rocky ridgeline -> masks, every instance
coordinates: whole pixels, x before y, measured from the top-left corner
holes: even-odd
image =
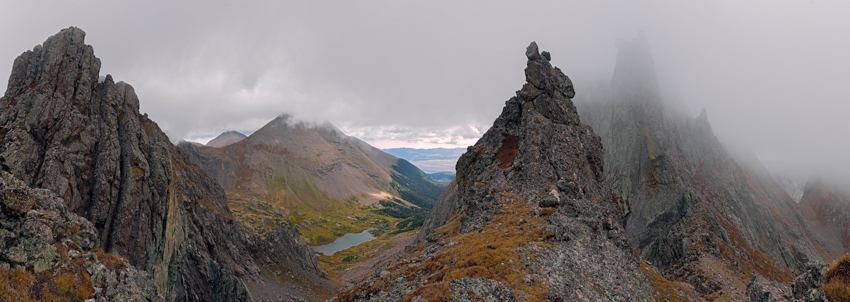
[[[35,300],[46,300],[57,299],[69,301],[91,299],[95,301],[105,301],[117,298],[126,301],[159,301],[164,299],[157,292],[147,273],[136,269],[124,259],[105,253],[97,247],[98,242],[97,231],[89,221],[67,210],[63,199],[45,189],[32,189],[8,172],[0,172],[0,284],[0,301],[23,301],[32,293]]]
[[[280,265],[298,271],[302,279],[321,280],[321,274],[306,248],[297,246],[269,246],[259,237],[245,233],[231,215],[223,189],[175,147],[155,123],[139,112],[139,101],[132,86],[122,82],[115,83],[109,74],[99,81],[100,60],[94,56],[93,48],[84,43],[85,32],[71,26],[15,59],[6,93],[0,100],[0,165],[31,187],[47,189],[60,196],[70,211],[90,221],[98,236],[97,247],[127,259],[131,265],[149,273],[157,292],[168,301],[250,300],[251,296],[245,284],[270,284],[262,279],[260,263],[279,258],[290,259]],[[291,233],[281,229],[278,236],[291,237]]]
[[[841,254],[841,246],[812,226],[806,212],[778,185],[757,161],[733,157],[713,134],[705,109],[694,119],[678,110],[674,101],[662,99],[647,41],[642,35],[632,41],[620,44],[616,67],[610,84],[593,87],[576,102],[582,117],[603,138],[605,165],[604,185],[610,188],[625,217],[625,229],[633,248],[668,280],[685,284],[689,291],[703,299],[722,297],[734,300],[744,299],[746,286],[756,274],[781,283],[791,283],[795,275],[803,272],[808,261],[826,262]],[[676,295],[659,282],[654,282],[655,288],[665,294]]]
[[[589,126],[582,124],[570,99],[575,95],[571,81],[557,68],[551,66],[548,52],[539,53],[536,44],[532,43],[527,50],[526,84],[508,101],[491,129],[458,160],[457,179],[439,199],[419,236],[421,240],[410,248],[401,259],[339,295],[340,300],[395,301],[405,299],[416,301],[483,299],[489,301],[553,300],[558,301],[613,300],[652,301],[652,288],[641,270],[638,260],[631,251],[621,222],[622,218],[602,184],[603,166],[601,141]]]

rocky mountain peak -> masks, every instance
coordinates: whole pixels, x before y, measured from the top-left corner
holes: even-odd
[[[460,158],[458,166],[458,178],[461,203],[471,209],[487,203],[494,197],[487,191],[478,190],[477,184],[466,184],[471,179],[488,178],[494,180],[495,190],[504,190],[506,186],[516,193],[531,199],[546,199],[547,204],[557,205],[562,199],[573,198],[605,199],[601,185],[602,165],[601,142],[589,127],[581,124],[575,107],[570,99],[575,93],[571,80],[559,69],[538,53],[537,44],[533,42],[526,48],[527,66],[525,70],[526,82],[516,96],[507,101],[502,113],[496,120],[493,127],[472,147]],[[468,211],[467,215],[475,216],[475,211]],[[553,184],[549,186],[540,186],[547,183]],[[469,221],[478,221],[474,217]]]
[[[193,301],[214,299],[243,300],[249,295],[243,282],[260,282],[260,270],[252,258],[266,259],[266,251],[277,249],[297,250],[304,257],[297,262],[307,263],[306,274],[319,274],[312,253],[293,245],[268,247],[247,234],[235,223],[222,188],[175,147],[155,123],[139,112],[139,100],[132,86],[122,82],[116,83],[108,74],[99,82],[100,60],[94,56],[93,47],[85,44],[85,32],[72,26],[61,31],[30,51],[24,52],[15,60],[6,93],[0,100],[0,162],[3,168],[32,188],[46,189],[56,194],[70,211],[85,218],[96,228],[98,247],[109,253],[126,258],[130,264],[149,273],[157,292],[169,300]],[[291,234],[281,232],[280,238],[290,238]]]
[[[619,42],[617,46],[618,50],[615,68],[612,78],[612,84],[618,97],[622,99],[629,99],[635,101],[654,101],[660,104],[660,91],[655,70],[654,62],[647,39],[643,33],[640,34],[629,42]]]
[[[813,247],[810,240],[820,235],[807,229],[799,208],[755,161],[737,161],[713,134],[704,108],[694,120],[677,110],[664,109],[665,101],[660,97],[651,54],[645,36],[639,36],[629,42],[620,44],[616,65],[610,86],[604,85],[589,94],[598,98],[580,100],[579,113],[602,138],[605,149],[605,186],[610,189],[625,213],[625,228],[633,247],[664,277],[672,281],[689,283],[695,290],[694,295],[705,297],[723,294],[733,300],[742,299],[746,294],[741,286],[731,286],[727,283],[700,283],[706,280],[734,280],[745,285],[756,273],[773,280],[787,281],[802,270],[807,261],[823,258]],[[700,261],[726,263],[730,269],[722,271],[705,270]]]
[[[248,137],[240,132],[234,131],[226,131],[221,134],[208,142],[206,145],[212,147],[221,147],[236,143]]]
[[[548,53],[540,54],[536,42],[526,48],[526,82],[520,91],[506,102],[501,114],[479,141],[460,157],[456,166],[457,178],[441,195],[425,222],[418,245],[413,246],[405,259],[340,295],[341,300],[464,300],[476,295],[490,301],[517,301],[541,299],[563,301],[604,299],[646,301],[651,299],[651,289],[628,245],[620,216],[611,202],[610,194],[602,187],[603,157],[601,140],[590,127],[581,123],[571,99],[575,94],[571,81],[561,70],[550,65]],[[406,271],[417,271],[414,279],[402,277]],[[495,258],[502,259],[488,265]],[[404,288],[418,288],[412,292]]]
[[[520,103],[516,104],[522,106],[526,101],[531,103],[527,109],[537,111],[553,122],[558,123],[575,125],[579,124],[577,112],[571,102],[564,102],[564,100],[576,96],[571,80],[557,67],[553,67],[545,56],[541,56],[536,43],[532,42],[527,48],[526,53],[528,60],[525,72],[527,82],[517,94]],[[516,115],[505,116],[507,112],[503,112],[502,117],[516,118]]]

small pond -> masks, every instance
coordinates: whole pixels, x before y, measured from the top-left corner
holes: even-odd
[[[370,228],[360,233],[348,233],[338,238],[333,242],[329,244],[320,246],[314,246],[312,247],[314,251],[330,256],[337,252],[360,244],[377,238],[368,232],[374,228]]]

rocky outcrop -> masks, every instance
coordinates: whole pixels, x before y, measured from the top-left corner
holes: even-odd
[[[124,259],[105,253],[97,247],[97,230],[88,220],[68,211],[63,200],[47,189],[32,189],[8,172],[0,172],[0,283],[0,301],[27,301],[31,299],[45,300],[60,299],[106,301],[118,298],[127,301],[161,301],[162,297],[158,296],[148,273],[138,270]],[[54,278],[43,278],[50,275]]]
[[[771,280],[788,283],[811,260],[823,261],[835,253],[821,248],[834,249],[829,241],[822,240],[821,235],[809,228],[805,214],[760,164],[735,160],[713,134],[705,109],[694,119],[678,111],[674,103],[662,99],[646,39],[641,36],[628,43],[621,44],[612,81],[593,88],[576,102],[582,117],[602,138],[605,165],[604,184],[611,189],[625,217],[625,229],[633,247],[667,279],[686,283],[704,298],[722,296],[732,299],[743,299],[746,293],[740,291],[756,273]]]
[[[602,182],[603,164],[601,141],[589,126],[582,124],[570,98],[576,94],[568,77],[549,63],[549,55],[541,55],[533,42],[527,49],[526,85],[506,102],[502,113],[483,137],[462,156],[457,163],[457,200],[444,194],[434,209],[454,209],[447,220],[445,211],[431,212],[431,222],[447,221],[441,226],[424,228],[431,234],[419,234],[426,239],[408,249],[407,254],[392,265],[377,273],[359,285],[341,293],[339,297],[342,301],[357,300],[392,301],[403,299],[422,300],[462,300],[477,296],[485,300],[554,300],[558,301],[617,300],[647,301],[653,299],[652,290],[630,248],[621,223],[621,216]]]
[[[811,262],[806,264],[805,269],[802,274],[795,278],[792,286],[774,281],[757,274],[756,273],[747,285],[745,301],[760,302],[788,301],[811,302],[829,302],[823,290],[824,284],[824,273],[826,266],[820,263],[815,263]]]
[[[4,167],[31,187],[48,189],[61,197],[69,210],[89,220],[99,235],[98,246],[107,252],[126,258],[130,264],[149,272],[158,293],[169,301],[245,300],[249,298],[243,282],[259,280],[260,271],[249,253],[249,240],[234,220],[221,187],[188,159],[148,117],[139,113],[139,101],[132,86],[122,82],[115,83],[110,75],[99,81],[100,60],[95,57],[92,47],[84,43],[85,32],[72,27],[63,30],[15,60],[6,93],[0,101],[0,159]]]
[[[228,131],[224,132],[207,143],[206,146],[215,147],[221,147],[236,143],[246,138],[247,136],[239,132],[235,131]]]

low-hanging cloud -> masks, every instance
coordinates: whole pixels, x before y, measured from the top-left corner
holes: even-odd
[[[142,112],[147,112],[174,140],[212,137],[227,129],[250,133],[286,111],[302,119],[327,121],[368,142],[388,147],[409,146],[461,146],[471,143],[492,124],[504,104],[524,82],[525,48],[532,39],[552,54],[552,62],[570,76],[581,95],[581,86],[610,79],[615,63],[617,40],[630,40],[642,29],[650,43],[662,89],[681,100],[682,109],[694,114],[705,107],[715,133],[723,141],[747,146],[761,159],[800,166],[850,171],[850,141],[848,137],[850,104],[843,87],[850,79],[850,37],[849,3],[837,1],[792,2],[756,1],[746,2],[621,1],[608,0],[567,3],[560,1],[522,2],[495,5],[487,1],[441,2],[349,2],[312,1],[301,3],[209,1],[203,4],[167,1],[82,3],[76,2],[5,4],[0,14],[0,30],[5,41],[0,47],[0,71],[11,70],[13,58],[69,25],[81,27],[103,63],[101,73],[132,84],[140,96]]]

